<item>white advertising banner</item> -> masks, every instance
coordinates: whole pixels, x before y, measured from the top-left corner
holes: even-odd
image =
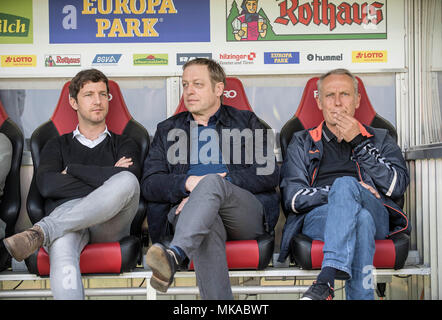
[[[219,61],[230,75],[289,74],[316,73],[339,67],[348,68],[355,72],[393,72],[405,69],[405,30],[404,23],[405,9],[403,0],[154,0],[15,0],[13,6],[6,2],[0,2],[0,44],[0,77],[71,77],[81,69],[95,67],[114,77],[149,76],[169,76],[180,75],[182,66],[185,62],[196,57],[208,57]],[[17,18],[28,22],[18,25]]]
[[[397,71],[403,69],[405,61],[404,51],[404,1],[386,0],[373,1],[317,0],[250,1],[234,0],[226,0],[226,40],[231,50],[220,50],[215,57],[230,70],[242,73],[251,68],[257,73],[309,73],[322,72],[333,68],[342,67],[361,72]],[[241,47],[249,50],[233,50],[233,43],[249,44]],[[245,54],[246,58],[240,56]]]

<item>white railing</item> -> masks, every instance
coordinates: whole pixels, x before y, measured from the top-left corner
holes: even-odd
[[[83,279],[107,279],[111,278],[130,279],[144,279],[144,286],[135,288],[131,287],[109,288],[85,288],[85,295],[90,297],[97,296],[143,296],[149,300],[157,299],[159,295],[198,295],[199,293],[197,286],[172,286],[167,293],[159,293],[150,286],[149,282],[152,275],[151,271],[140,268],[133,270],[135,271],[119,274],[108,274],[84,275]],[[260,278],[281,280],[294,278],[298,279],[309,280],[315,279],[320,270],[304,270],[297,267],[281,268],[276,268],[270,267],[264,270],[237,270],[229,272],[230,278]],[[302,293],[307,290],[308,286],[302,285],[233,285],[232,290],[233,294],[283,294]],[[373,274],[377,282],[382,282],[383,277],[400,276],[427,276],[431,274],[431,268],[420,265],[409,265],[400,270],[388,269],[374,269]],[[21,298],[52,297],[52,292],[48,289],[18,289],[14,290],[0,290],[0,299],[17,299]],[[25,272],[4,271],[0,275],[0,281],[24,281],[47,280],[47,277],[41,277]],[[195,273],[191,271],[176,272],[175,279],[186,278],[195,278]]]

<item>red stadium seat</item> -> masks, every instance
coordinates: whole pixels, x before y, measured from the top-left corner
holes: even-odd
[[[317,85],[318,77],[309,79],[305,87],[301,101],[295,114],[283,127],[280,134],[280,141],[283,157],[286,155],[287,148],[294,133],[298,131],[315,127],[323,121],[322,113],[317,106],[315,98],[317,94]],[[376,240],[375,244],[376,248],[373,266],[377,268],[388,268],[401,269],[404,265],[408,255],[409,245],[409,236],[405,234],[397,234],[386,240]],[[291,254],[297,264],[305,269],[320,269],[321,267],[323,256],[322,250],[323,242],[310,239],[306,235],[299,234],[292,239],[291,244]],[[355,118],[363,124],[375,127],[387,129],[392,137],[397,141],[397,134],[395,128],[386,120],[376,113],[370,101],[362,81],[359,77],[356,77],[358,81],[358,90],[361,96],[360,105],[355,114]]]
[[[267,234],[255,240],[231,241],[226,241],[226,249],[227,261],[229,269],[256,269],[260,270],[266,268],[272,258],[274,247],[274,235]],[[246,110],[253,111],[248,100],[243,86],[239,78],[227,77],[224,93],[223,104],[231,106],[241,110]],[[183,97],[181,97],[180,102],[175,112],[175,114],[186,111],[188,109],[185,107]],[[271,128],[261,119],[260,120],[266,128]],[[189,268],[193,270],[193,264],[191,263]]]
[[[85,247],[80,256],[80,269],[82,273],[118,273],[132,270],[141,260],[141,226],[146,214],[146,203],[141,197],[139,207],[131,226],[131,234],[118,242],[90,244]],[[72,132],[76,128],[78,121],[76,113],[69,104],[69,81],[63,87],[56,107],[49,121],[45,122],[34,131],[31,138],[31,150],[34,168],[34,174],[31,184],[27,201],[28,214],[32,223],[36,223],[46,215],[44,211],[44,201],[37,188],[35,180],[35,175],[40,159],[40,153],[45,144],[50,138]],[[110,93],[109,112],[106,118],[106,122],[109,130],[118,134],[124,134],[134,139],[141,151],[141,163],[143,163],[149,148],[149,136],[147,131],[143,126],[133,119],[128,110],[117,82],[109,80],[109,89]],[[49,257],[43,247],[28,258],[26,262],[29,272],[42,276],[49,275]]]
[[[248,100],[243,86],[241,82],[238,78],[230,77],[226,77],[226,85],[224,89],[223,103],[230,106],[234,107],[240,110],[246,110],[253,111]],[[176,109],[174,114],[177,114],[181,112],[188,111],[184,104],[183,96],[181,98],[178,106]]]
[[[281,130],[280,140],[283,157],[285,157],[285,152],[294,132],[315,127],[324,119],[321,111],[318,107],[315,99],[317,95],[317,85],[318,77],[314,77],[308,80],[303,92],[303,94],[295,115],[288,121],[286,123]],[[355,118],[363,124],[368,125],[373,127],[386,128],[392,137],[397,141],[397,132],[393,125],[376,113],[370,101],[363,83],[359,77],[355,77],[358,81],[358,90],[361,96],[360,106],[355,113]]]

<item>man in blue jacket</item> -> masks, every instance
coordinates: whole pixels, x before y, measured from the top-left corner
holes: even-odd
[[[395,202],[402,197],[409,183],[409,177],[405,161],[398,146],[386,130],[363,126],[354,117],[355,111],[359,106],[358,82],[348,70],[338,69],[324,74],[318,81],[318,93],[317,104],[324,117],[324,121],[316,128],[295,133],[291,139],[281,171],[281,180],[280,185],[284,209],[289,213],[284,229],[279,260],[284,261],[288,255],[291,240],[295,234],[302,233],[315,240],[324,241],[324,257],[320,274],[315,282],[303,295],[303,299],[321,300],[332,299],[334,282],[337,272],[346,279],[346,299],[374,299],[374,291],[365,278],[370,275],[375,249],[375,239],[383,239],[397,232],[409,232],[410,228],[406,216]]]
[[[147,252],[146,261],[152,270],[151,286],[165,293],[172,282],[176,271],[186,258],[193,260],[200,294],[203,299],[232,299],[225,249],[225,240],[251,240],[273,230],[279,215],[279,199],[275,189],[278,183],[279,173],[273,152],[273,144],[267,142],[267,131],[253,112],[237,109],[222,104],[225,82],[225,74],[221,66],[212,59],[194,59],[183,66],[183,98],[188,111],[177,114],[159,124],[148,155],[145,161],[141,187],[143,196],[149,201],[148,216],[149,230],[154,244]],[[173,239],[168,247],[159,242],[165,234],[166,224],[174,227]]]

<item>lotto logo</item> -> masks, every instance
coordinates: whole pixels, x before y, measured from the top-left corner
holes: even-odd
[[[1,66],[4,67],[35,67],[36,65],[36,55],[2,55],[1,58]]]
[[[383,50],[385,51],[353,51],[352,54],[352,62],[355,63],[383,63],[387,62],[387,51]]]

